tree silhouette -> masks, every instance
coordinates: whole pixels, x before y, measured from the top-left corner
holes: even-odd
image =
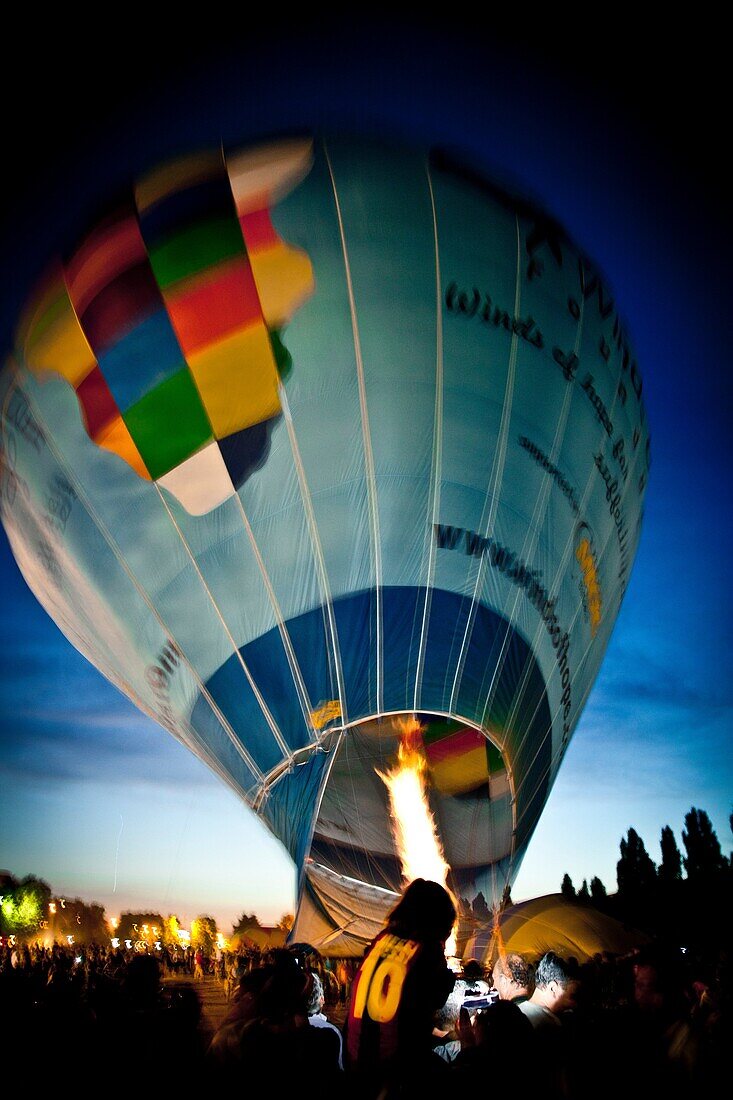
[[[571,899],[576,899],[576,891],[571,878],[568,873],[565,873],[561,886],[561,894],[565,897]]]
[[[474,917],[482,921],[486,921],[490,920],[492,915],[483,893],[480,891],[473,900],[472,907]]]
[[[689,879],[707,878],[723,870],[727,865],[727,860],[723,857],[719,841],[706,812],[693,807],[685,816],[685,828],[682,833],[683,843],[687,854],[683,862]]]
[[[595,876],[591,879],[590,888],[590,893],[592,901],[596,905],[602,906],[607,900],[607,891],[603,883],[599,877]]]
[[[588,880],[584,879],[581,887],[577,894],[577,899],[584,903],[590,903],[590,895],[587,881]]]
[[[107,926],[103,907],[96,903],[87,904],[80,898],[65,898],[64,908],[57,907],[56,915],[50,921],[54,938],[61,941],[70,936],[74,944],[109,942],[109,931]],[[160,930],[159,935],[150,937],[144,936],[136,937],[148,940],[153,944],[160,935]]]
[[[681,880],[682,859],[673,831],[668,825],[662,828],[660,843],[662,859],[658,869],[659,882],[670,883]]]
[[[132,944],[145,941],[151,948],[155,941],[161,938],[164,927],[164,921],[161,914],[149,911],[134,912],[126,911],[121,914],[114,934],[122,941],[122,946],[125,946],[124,940],[129,940]]]
[[[8,875],[5,880],[12,885],[3,888],[3,899],[0,908],[0,931],[10,934],[28,934],[38,931],[42,921],[48,917],[51,894],[51,887],[43,880],[29,874],[18,882]]]
[[[215,919],[208,915],[199,915],[191,924],[191,943],[193,947],[200,947],[205,955],[211,955],[216,947],[218,930]]]
[[[240,933],[246,935],[250,929],[257,929],[261,928],[259,920],[255,913],[249,914],[244,912],[239,919],[237,923],[233,925],[232,932],[232,937]]]
[[[646,851],[643,841],[634,829],[630,828],[627,834],[627,839],[620,842],[621,857],[617,864],[617,880],[619,894],[628,898],[637,898],[643,893],[653,888],[656,882],[656,866]]]

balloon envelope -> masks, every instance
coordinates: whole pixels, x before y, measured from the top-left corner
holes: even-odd
[[[496,932],[491,919],[471,929],[463,948],[464,957],[477,958],[485,967],[491,967],[502,951],[519,953],[529,961],[537,961],[550,950],[567,958],[573,957],[582,963],[589,961],[594,955],[606,952],[616,955],[625,955],[649,941],[648,935],[588,905],[568,899],[560,894],[551,894],[506,907],[499,917],[500,937]]]
[[[640,374],[615,303],[597,272],[551,218],[442,156],[338,138],[281,141],[241,152],[196,154],[151,172],[56,265],[28,305],[2,382],[3,518],[17,561],[33,591],[68,637],[122,691],[210,765],[281,838],[298,868],[297,940],[363,943],[401,884],[385,789],[375,770],[391,766],[397,743],[392,716],[415,712],[423,723],[431,802],[458,896],[496,900],[516,873],[601,662],[625,590],[639,535],[649,458]]]

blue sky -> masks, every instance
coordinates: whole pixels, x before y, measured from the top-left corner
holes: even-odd
[[[577,882],[596,874],[613,888],[619,839],[633,825],[657,860],[660,828],[671,824],[680,842],[684,813],[693,805],[708,810],[726,852],[733,846],[727,817],[733,807],[730,558],[730,454],[729,231],[717,156],[715,63],[689,68],[697,44],[680,33],[670,49],[608,36],[575,55],[557,31],[545,40],[539,31],[524,47],[505,34],[478,36],[396,26],[335,29],[329,37],[292,37],[254,55],[243,41],[218,52],[210,42],[198,59],[191,44],[154,79],[127,68],[121,53],[89,73],[60,56],[44,67],[46,90],[63,82],[65,94],[41,127],[30,106],[15,117],[8,141],[18,172],[5,206],[2,320],[5,348],[14,316],[40,267],[111,190],[164,156],[205,143],[246,141],[282,128],[366,130],[423,143],[453,145],[540,199],[603,269],[626,315],[644,378],[653,460],[640,552],[606,658],[512,893],[516,899],[556,890],[565,871]],[[138,905],[187,916],[211,911],[225,926],[245,909],[271,921],[293,906],[294,874],[281,849],[216,777],[119,694],[70,646],[29,593],[2,535],[0,562],[4,598],[0,604],[0,869],[42,875],[60,891],[100,901],[111,912]]]

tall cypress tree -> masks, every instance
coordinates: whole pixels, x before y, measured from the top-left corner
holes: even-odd
[[[689,879],[708,878],[723,870],[727,865],[727,860],[723,857],[719,841],[708,815],[705,811],[693,807],[685,816],[685,828],[682,833],[682,839],[687,854],[683,862]]]
[[[565,873],[561,886],[561,894],[565,897],[571,899],[576,899],[576,891],[571,878],[568,873]]]
[[[607,901],[607,891],[603,883],[599,877],[595,876],[591,879],[590,888],[590,892],[591,898],[594,904],[600,907]]]
[[[487,921],[491,919],[492,913],[487,903],[483,892],[479,891],[472,903],[473,916],[482,921]]]
[[[653,888],[656,883],[656,866],[646,851],[643,841],[634,829],[629,828],[626,840],[622,839],[620,843],[621,858],[617,864],[617,878],[619,894],[628,898],[637,898],[645,892]]]
[[[662,828],[660,844],[662,859],[658,869],[658,877],[661,882],[669,884],[681,880],[682,858],[673,831],[668,825]]]

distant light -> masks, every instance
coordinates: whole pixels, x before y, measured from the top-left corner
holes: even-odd
[[[125,945],[128,950],[132,948],[132,941],[129,939],[125,939]]]
[[[119,917],[110,917],[108,922],[111,928],[115,931],[119,924]]]
[[[62,909],[65,908],[65,900],[66,899],[62,898],[60,900],[59,898]]]
[[[118,937],[113,937],[111,940],[111,944],[114,950],[120,947],[120,941]]]
[[[161,944],[160,940],[156,940],[155,943],[155,949],[158,950],[162,950]]]
[[[73,945],[74,943],[74,935],[67,935],[67,941],[69,945]]]
[[[10,934],[8,938],[8,939],[10,946],[15,946],[16,942],[16,937],[14,934]]]
[[[76,956],[75,958],[75,962],[76,964],[80,964],[82,961],[82,956]]]
[[[51,915],[56,914],[57,910],[56,903],[52,902],[50,903],[49,904],[49,911]]]

